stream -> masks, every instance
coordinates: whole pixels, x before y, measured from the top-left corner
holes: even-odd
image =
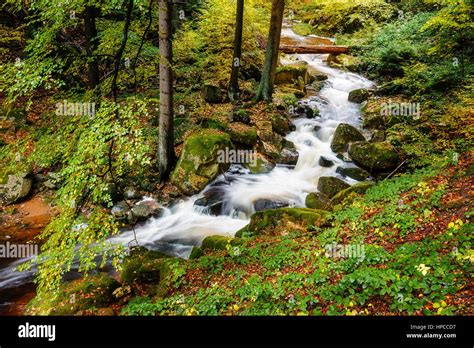
[[[322,176],[335,176],[351,184],[358,182],[335,173],[337,167],[355,167],[352,163],[340,160],[330,148],[331,140],[338,124],[347,123],[360,128],[360,118],[359,105],[348,101],[349,92],[355,89],[373,87],[372,82],[356,74],[328,67],[325,61],[326,55],[310,54],[292,54],[282,59],[283,65],[305,60],[309,69],[314,69],[327,75],[323,88],[315,95],[303,98],[300,102],[320,111],[320,116],[312,119],[302,117],[292,119],[296,129],[284,137],[295,144],[299,157],[296,166],[278,165],[267,174],[252,174],[241,166],[233,164],[226,173],[218,177],[200,193],[180,201],[167,208],[159,218],[152,218],[143,224],[135,227],[135,231],[127,231],[110,239],[110,243],[130,244],[136,237],[140,245],[183,258],[188,258],[193,246],[199,245],[205,237],[212,235],[232,236],[249,223],[250,217],[255,211],[254,202],[262,200],[275,202],[283,206],[304,207],[307,194],[317,191],[318,178]],[[0,314],[22,314],[13,310],[19,299],[28,295],[34,288],[32,282],[32,272],[19,273],[13,269],[25,260],[18,260],[6,265],[0,265]],[[193,204],[211,190],[218,192],[222,205],[220,215],[210,215],[205,208]],[[294,33],[290,27],[283,27],[282,37],[298,42],[304,43],[307,39]],[[335,163],[330,167],[323,167],[318,163],[321,155]]]

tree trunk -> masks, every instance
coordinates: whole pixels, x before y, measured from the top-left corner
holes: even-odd
[[[239,87],[238,80],[241,63],[242,40],[243,20],[244,4],[244,0],[237,0],[236,21],[235,30],[234,47],[234,51],[232,65],[232,70],[229,89],[229,97],[231,101],[239,99]]]
[[[100,82],[99,71],[99,67],[97,59],[94,55],[98,45],[97,39],[96,16],[96,9],[90,6],[86,6],[84,14],[85,43],[86,52],[88,56],[88,84],[90,89],[95,89]]]
[[[167,179],[170,173],[175,158],[174,147],[173,107],[173,88],[172,59],[172,0],[159,0],[159,39],[160,61],[159,67],[160,85],[160,107],[159,130],[158,163],[158,167],[160,174],[160,180],[163,181]]]
[[[267,43],[265,62],[259,87],[257,91],[256,98],[257,101],[263,100],[271,102],[272,96],[279,50],[281,33],[285,1],[283,0],[272,0],[271,18]]]

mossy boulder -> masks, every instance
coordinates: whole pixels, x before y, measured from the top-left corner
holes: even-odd
[[[313,193],[309,193],[306,197],[305,203],[306,207],[313,209],[324,210],[328,211],[332,210],[332,208],[330,200],[326,195],[320,192],[315,192]]]
[[[332,151],[337,153],[341,153],[346,151],[350,143],[360,141],[364,141],[365,139],[361,132],[354,127],[348,124],[340,123],[336,129],[331,143],[331,147]]]
[[[365,170],[361,168],[355,167],[348,168],[338,167],[336,170],[337,173],[343,175],[343,176],[351,178],[355,180],[361,181],[365,180],[370,177],[370,174]]]
[[[370,93],[369,90],[365,89],[355,89],[357,90],[352,90],[349,94],[348,99],[350,102],[357,103],[361,103],[365,101],[370,97]]]
[[[271,116],[271,120],[272,126],[273,131],[281,135],[285,135],[290,132],[293,128],[291,123],[287,118],[282,115],[278,114],[275,114]]]
[[[320,177],[318,183],[317,187],[320,192],[324,194],[330,198],[332,197],[339,192],[351,186],[339,178],[333,177],[328,177],[322,176],[324,177]]]
[[[241,237],[245,233],[254,234],[277,235],[283,235],[295,230],[306,231],[309,226],[313,226],[320,227],[327,223],[328,213],[327,211],[304,208],[280,208],[276,209],[271,209],[257,212],[251,216],[251,220],[249,224],[236,233],[236,237]]]
[[[202,250],[210,249],[211,250],[224,250],[226,249],[228,244],[232,246],[237,246],[242,244],[242,240],[240,238],[236,238],[217,235],[207,236],[202,242],[201,247]]]
[[[381,115],[374,114],[372,115],[368,115],[364,118],[363,123],[363,128],[370,129],[384,129],[385,127],[385,120],[383,116]]]
[[[231,140],[235,143],[251,146],[255,145],[258,139],[257,132],[255,128],[241,123],[232,123],[229,128],[229,133]]]
[[[356,142],[350,145],[348,153],[354,162],[360,166],[370,171],[381,172],[393,169],[398,165],[400,158],[392,145],[387,142],[380,142],[372,143],[364,141],[365,142]]]
[[[103,273],[64,283],[60,287],[58,297],[49,299],[42,299],[36,298],[31,301],[27,307],[26,314],[31,315],[76,315],[83,314],[84,311],[94,311],[98,308],[107,307],[113,300],[113,293],[120,285],[116,280]]]
[[[157,251],[146,250],[146,249],[142,247],[134,250],[124,259],[122,267],[121,280],[126,283],[132,283],[135,281],[152,282],[159,281],[162,268],[163,260],[169,257]]]
[[[185,141],[181,155],[177,164],[171,176],[171,182],[179,188],[183,192],[190,195],[198,192],[201,190],[220,173],[228,169],[230,163],[219,163],[218,159],[219,155],[226,147],[233,148],[229,135],[221,132],[210,130],[203,130],[189,136]]]
[[[336,205],[341,203],[345,200],[352,195],[357,195],[365,193],[368,189],[374,186],[374,182],[368,181],[366,182],[361,182],[354,185],[346,189],[339,192],[331,199],[331,203],[332,205]]]
[[[32,189],[33,181],[33,177],[30,172],[23,172],[13,175],[8,175],[8,179],[5,185],[0,185],[0,203],[5,204],[9,204],[17,202],[27,197]]]
[[[310,78],[308,73],[307,66],[301,65],[290,65],[288,66],[282,66],[277,68],[275,78],[275,84],[280,85],[287,85],[297,83],[300,76],[306,84]]]

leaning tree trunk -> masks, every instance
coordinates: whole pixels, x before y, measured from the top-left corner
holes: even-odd
[[[232,65],[232,70],[229,89],[229,97],[231,101],[239,99],[239,88],[238,79],[241,62],[242,40],[243,20],[244,4],[244,0],[237,0],[236,23],[234,42],[234,51]]]
[[[173,81],[172,70],[172,0],[159,0],[159,39],[160,61],[159,67],[160,85],[160,107],[158,157],[158,168],[160,172],[160,181],[166,180],[169,175],[175,158],[174,149],[173,107],[173,94],[172,85]]]
[[[265,61],[261,79],[259,87],[257,91],[256,98],[257,101],[263,100],[271,102],[272,96],[279,50],[281,33],[284,11],[285,0],[272,0],[271,18],[267,43]]]
[[[100,82],[99,73],[99,67],[97,59],[94,55],[98,45],[97,39],[96,16],[96,9],[90,6],[86,6],[84,14],[85,43],[86,52],[88,57],[88,84],[90,89],[95,89]]]

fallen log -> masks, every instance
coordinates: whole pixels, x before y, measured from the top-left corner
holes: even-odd
[[[346,46],[324,45],[316,45],[312,46],[302,45],[280,45],[280,51],[284,53],[293,54],[291,53],[306,54],[334,54],[334,55],[346,53],[350,52],[350,47]]]

